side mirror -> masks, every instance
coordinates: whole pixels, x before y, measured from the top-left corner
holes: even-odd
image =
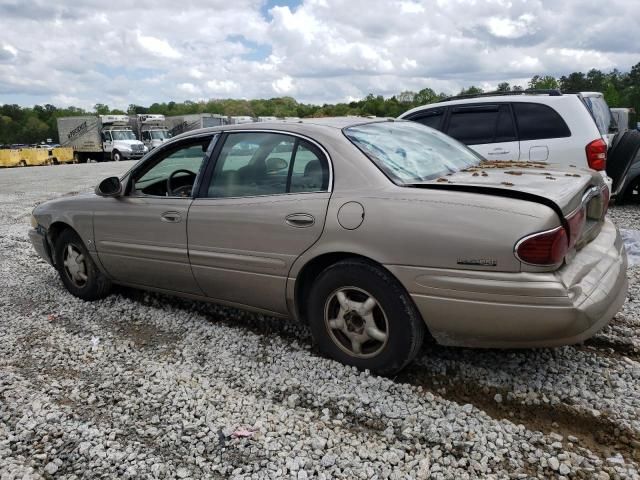
[[[98,185],[95,190],[96,195],[107,197],[115,197],[120,195],[122,186],[119,178],[114,176],[115,177],[109,177],[101,181]]]
[[[289,165],[283,158],[272,157],[266,160],[266,168],[268,173],[276,172],[284,169],[288,167]]]

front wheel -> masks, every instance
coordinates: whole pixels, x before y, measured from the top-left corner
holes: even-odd
[[[118,151],[117,150],[112,153],[112,157],[113,161],[114,161],[118,162],[122,160],[122,154]]]
[[[322,272],[312,286],[308,301],[308,316],[313,337],[322,353],[343,363],[385,375],[394,374],[406,366],[417,354],[422,344],[426,328],[410,297],[396,279],[381,267],[359,260],[345,260],[330,266]]]
[[[79,236],[69,228],[61,233],[55,244],[55,264],[64,285],[70,293],[84,300],[90,301],[106,297],[111,289],[111,283],[97,267]]]

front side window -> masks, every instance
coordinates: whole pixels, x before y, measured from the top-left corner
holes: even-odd
[[[438,131],[413,122],[396,121],[394,122],[376,122],[345,128],[343,133],[358,147],[388,176],[397,183],[407,184],[429,180],[476,165],[480,162],[480,157],[467,147]]]
[[[190,197],[196,178],[199,173],[206,155],[207,150],[211,141],[211,137],[206,137],[160,152],[150,160],[149,167],[134,173],[132,195],[147,195],[171,197]]]
[[[218,198],[284,194],[328,190],[328,166],[325,160],[315,151],[315,147],[304,140],[286,134],[254,132],[232,133],[228,135],[218,157],[207,193],[208,197]]]
[[[444,116],[445,110],[443,109],[433,109],[435,110],[430,110],[411,117],[410,120],[415,121],[429,127],[440,130],[442,129],[442,121]]]
[[[513,103],[514,111],[518,127],[519,137],[520,141],[557,138],[570,137],[571,133],[568,127],[562,118],[555,110],[548,106],[540,104],[528,103]]]

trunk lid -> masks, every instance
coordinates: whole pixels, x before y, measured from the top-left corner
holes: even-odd
[[[455,190],[465,190],[514,198],[518,198],[519,193],[529,196],[535,196],[552,201],[565,217],[581,205],[582,197],[589,188],[594,187],[601,188],[604,184],[600,175],[595,175],[589,171],[578,169],[564,170],[556,168],[546,163],[528,162],[483,161],[477,166],[442,176],[432,180],[411,184],[411,186],[421,188],[441,188]]]
[[[569,253],[567,261],[571,258],[571,252],[581,248],[597,236],[604,220],[609,200],[609,192],[601,176],[596,172],[578,169],[564,170],[545,163],[527,162],[483,161],[479,165],[431,180],[407,185],[415,188],[444,189],[499,196],[545,204],[554,210],[558,216],[561,224],[566,230],[569,243]]]

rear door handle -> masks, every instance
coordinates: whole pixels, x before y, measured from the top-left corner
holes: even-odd
[[[286,223],[291,226],[299,228],[312,226],[315,222],[315,218],[312,215],[304,213],[298,213],[294,214],[291,214],[286,217],[285,218]]]
[[[161,221],[171,223],[176,223],[180,222],[182,218],[180,213],[175,211],[167,211],[169,212],[164,212],[160,217]]]

